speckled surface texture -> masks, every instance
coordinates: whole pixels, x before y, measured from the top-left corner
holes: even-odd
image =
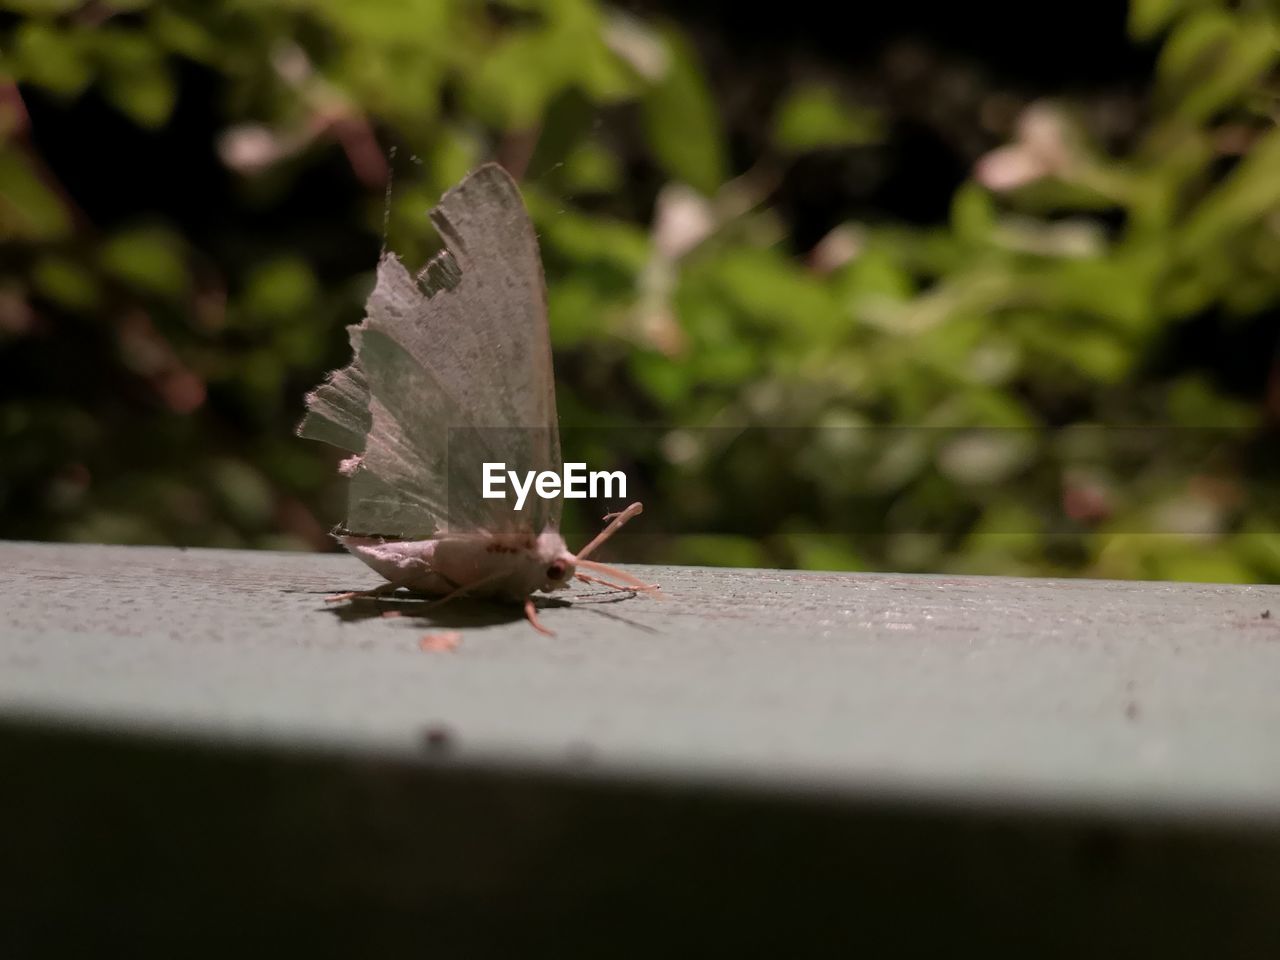
[[[992,797],[1201,810],[1280,813],[1280,587],[923,577],[677,568],[633,568],[665,588],[666,600],[614,597],[585,588],[572,605],[542,611],[556,637],[536,634],[513,609],[463,602],[428,612],[420,602],[366,602],[338,609],[324,604],[326,593],[375,585],[378,578],[351,557],[144,548],[7,544],[0,547],[0,714],[180,731],[251,741],[369,746],[392,753],[420,751],[425,729],[446,729],[458,758],[617,772],[671,777],[762,781],[769,786]],[[461,636],[453,652],[423,652],[422,635],[457,630]]]
[[[7,543],[0,551],[0,956],[209,955],[401,956],[771,956],[891,954],[1044,957],[1280,956],[1280,588],[631,568],[665,587],[667,600],[587,595],[542,613],[557,637],[537,635],[513,609],[461,603],[430,612],[414,601],[326,607],[326,593],[376,585],[376,577],[351,557]]]

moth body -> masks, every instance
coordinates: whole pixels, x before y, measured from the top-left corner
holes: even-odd
[[[538,536],[515,534],[444,537],[412,541],[387,541],[374,537],[344,536],[340,538],[345,548],[394,585],[435,596],[444,596],[457,592],[472,596],[522,600],[536,591],[552,591],[566,588],[575,575],[575,559],[558,533],[546,531]]]

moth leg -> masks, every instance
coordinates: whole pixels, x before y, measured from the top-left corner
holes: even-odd
[[[524,610],[526,617],[534,629],[543,634],[549,636],[555,636],[554,632],[543,625],[537,617],[535,603],[533,597],[527,597],[524,604]]]
[[[443,596],[431,601],[429,605],[432,609],[438,607],[456,598],[464,595],[471,589],[471,585],[463,585],[457,587]]]
[[[346,592],[325,597],[325,603],[335,603],[359,599],[369,599],[384,596],[396,590],[402,584],[390,581],[370,590]]]
[[[467,594],[501,578],[505,574],[499,573],[469,584],[460,585],[439,599],[432,601],[431,606],[436,607],[456,598]]]
[[[406,586],[419,572],[415,570],[399,580],[390,580],[378,587],[363,591],[344,592],[326,597],[326,603],[333,603],[358,599],[375,599],[391,593],[400,587]]]

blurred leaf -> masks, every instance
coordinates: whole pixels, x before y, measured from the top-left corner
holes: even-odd
[[[570,194],[587,193],[603,193],[617,191],[622,181],[622,172],[616,157],[608,150],[599,144],[591,141],[586,141],[573,150],[563,161],[562,177],[566,189]]]
[[[306,262],[296,257],[285,256],[257,267],[250,276],[241,304],[250,316],[272,321],[285,321],[303,316],[317,298],[318,288],[314,275]]]
[[[485,59],[472,80],[471,89],[472,103],[479,114],[503,129],[522,129],[533,125],[545,105],[561,87],[564,70],[559,60],[567,51],[553,50],[542,35],[528,32],[506,38]]]
[[[842,294],[842,298],[855,310],[868,305],[873,309],[879,304],[890,303],[900,303],[911,298],[915,292],[914,280],[909,269],[896,258],[891,250],[873,245],[861,253],[835,276],[835,286]]]
[[[165,55],[146,35],[117,29],[101,28],[95,36],[97,52],[102,63],[104,92],[111,102],[141,126],[158,127],[168,119],[176,101],[177,93]]]
[[[880,142],[884,136],[883,124],[879,114],[869,108],[843,103],[833,89],[823,85],[810,85],[793,91],[780,107],[775,122],[774,138],[781,148],[796,151],[804,151],[827,148],[866,145]]]
[[[1060,260],[1053,269],[1033,277],[1041,287],[1040,295],[1042,302],[1063,313],[1079,311],[1108,322],[1121,331],[1136,332],[1148,327],[1153,318],[1152,306],[1162,261],[1150,251],[1134,250],[1108,257],[1072,258]]]
[[[151,33],[165,49],[195,61],[212,64],[218,62],[221,57],[221,49],[216,34],[196,17],[185,15],[170,5],[161,5],[150,14],[149,21]]]
[[[677,538],[672,550],[675,564],[703,564],[712,563],[717,565],[744,568],[758,567],[767,564],[767,555],[762,545],[751,538],[723,535],[685,535]]]
[[[14,38],[13,62],[18,79],[45,87],[57,94],[67,97],[78,95],[89,83],[94,75],[88,34],[74,29],[58,28],[45,21],[31,20],[19,25]]]
[[[437,197],[463,178],[477,163],[480,153],[480,147],[473,138],[460,131],[449,129],[441,131],[435,139],[434,148],[431,154],[430,161],[432,191]]]
[[[1136,358],[1128,344],[1111,332],[1100,330],[1081,323],[1073,324],[1063,323],[1047,328],[1042,326],[1024,331],[1024,338],[1044,355],[1069,364],[1084,376],[1103,384],[1118,382],[1127,375]]]
[[[1267,532],[1247,532],[1237,535],[1232,541],[1233,551],[1238,558],[1250,567],[1261,572],[1263,581],[1280,581],[1280,532],[1269,531]],[[1272,615],[1280,615],[1280,611],[1274,611]]]
[[[1248,582],[1251,578],[1249,569],[1237,558],[1219,547],[1219,540],[1207,538],[1153,538],[1156,542],[1149,542],[1144,560],[1144,574],[1153,579],[1211,583],[1233,583]]]
[[[838,331],[849,322],[842,321],[836,302],[827,287],[799,269],[793,261],[773,251],[740,248],[724,251],[713,260],[709,260],[699,268],[716,283],[718,292],[745,315],[775,329],[784,338],[796,338]]]
[[[62,239],[68,235],[72,225],[70,217],[58,196],[46,186],[29,164],[28,159],[15,149],[0,149],[0,241],[19,239],[47,241]]]
[[[1178,426],[1219,430],[1231,430],[1242,431],[1255,426],[1259,418],[1257,409],[1238,401],[1221,395],[1202,377],[1189,376],[1176,381],[1170,389],[1166,401],[1170,423]]]
[[[108,239],[101,247],[99,257],[103,270],[142,292],[172,299],[180,296],[188,289],[189,280],[182,252],[182,241],[165,228],[147,227],[121,232]]]
[[[1027,466],[1036,452],[1033,438],[1028,431],[1021,429],[967,431],[946,442],[938,453],[938,465],[943,474],[965,485],[981,485],[999,483],[1010,479],[1013,474]]]
[[[792,534],[786,536],[785,541],[787,546],[794,555],[797,566],[803,569],[823,571],[859,571],[867,569],[865,562],[860,558],[853,546],[842,538],[834,535],[814,534]]]
[[[684,182],[708,196],[713,195],[725,178],[728,166],[725,154],[725,140],[718,112],[691,45],[674,30],[666,30],[664,35],[669,55],[668,69],[662,80],[652,86],[642,101],[642,109],[647,137],[656,157],[670,176]]]
[[[598,286],[586,280],[576,277],[568,277],[550,286],[548,291],[550,328],[553,347],[566,347],[575,346],[589,340],[605,326],[611,307]]]
[[[350,3],[345,0],[298,0],[302,4],[329,20],[339,29],[339,35],[356,45],[379,44],[414,47],[420,44],[432,44],[442,39],[447,40],[451,27],[455,26],[456,0],[395,0],[390,4],[383,2]]]
[[[585,0],[560,0],[543,8],[543,25],[516,30],[500,38],[477,65],[471,79],[472,102],[478,111],[503,129],[518,130],[533,126],[556,94],[575,86],[593,98],[607,102],[629,95],[633,86],[627,71],[605,44],[604,23],[595,5]]]
[[[636,351],[630,358],[631,373],[653,403],[665,410],[673,411],[686,401],[693,386],[683,370],[668,358],[653,352]]]
[[[972,539],[987,538],[998,539],[999,548],[1008,554],[1016,551],[1028,556],[1035,555],[1043,534],[1044,517],[1020,503],[1005,500],[994,505],[984,515],[980,523],[975,526],[970,535]]]
[[[953,198],[951,208],[951,225],[956,236],[963,241],[981,246],[989,241],[994,231],[996,221],[994,200],[991,193],[973,182],[967,182],[960,187]]]
[[[1161,52],[1157,72],[1166,101],[1180,116],[1193,121],[1205,120],[1237,97],[1280,56],[1277,31],[1271,18],[1262,13],[1233,16],[1224,10],[1205,9],[1181,19]]]
[[[66,13],[82,5],[83,0],[3,0],[0,4],[0,8],[11,10],[20,14],[47,15]]]
[[[258,524],[269,516],[273,507],[273,497],[269,486],[259,472],[244,462],[225,460],[213,465],[210,475],[211,486],[224,507],[237,522],[248,525]]]
[[[645,231],[632,224],[584,215],[565,205],[561,205],[533,190],[527,190],[526,199],[535,223],[539,225],[541,242],[545,247],[578,263],[606,263],[629,275],[635,275],[649,260],[649,242]]]
[[[1206,6],[1205,0],[1129,0],[1129,31],[1134,38],[1141,41],[1152,39],[1182,13],[1197,6]]]
[[[1211,245],[1220,244],[1226,235],[1252,222],[1262,213],[1280,205],[1280,130],[1271,129],[1260,137],[1248,154],[1217,188],[1204,199],[1188,218],[1178,237],[1182,253],[1188,258],[1195,257]]]
[[[879,491],[890,491],[903,486],[922,473],[930,458],[926,439],[920,432],[912,430],[892,431],[886,438],[887,441],[876,452],[875,460],[861,479],[868,489]]]
[[[99,292],[95,280],[86,268],[64,257],[51,255],[40,258],[33,271],[32,279],[36,289],[44,296],[72,310],[87,311],[99,303]]]

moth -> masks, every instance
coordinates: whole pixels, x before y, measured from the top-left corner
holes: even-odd
[[[328,598],[335,601],[388,593],[402,587],[445,600],[464,595],[522,601],[528,621],[540,632],[551,633],[537,618],[534,593],[565,590],[574,579],[619,590],[653,591],[657,588],[587,558],[623,524],[643,510],[639,502],[605,518],[610,523],[575,555],[559,533],[562,500],[533,497],[517,512],[507,500],[479,496],[481,462],[504,462],[513,469],[538,471],[562,469],[547,313],[546,287],[536,236],[517,185],[500,165],[487,163],[447,192],[429,215],[445,246],[414,276],[395,253],[383,251],[363,322],[347,328],[354,359],[308,395],[298,435],[326,442],[351,454],[339,468],[349,480],[347,521],[334,534],[344,547],[387,580],[380,588]]]

